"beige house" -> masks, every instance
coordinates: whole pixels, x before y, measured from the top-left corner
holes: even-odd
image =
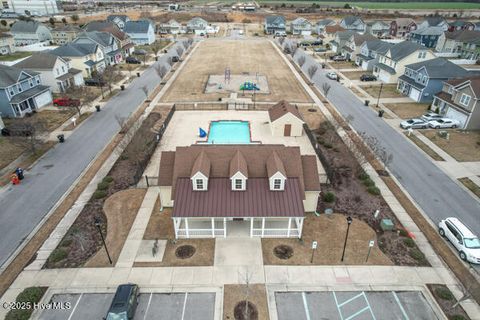
[[[55,44],[59,45],[63,45],[73,41],[82,30],[79,27],[68,24],[65,24],[65,25],[57,27],[51,30],[52,38],[52,42]]]
[[[302,136],[303,132],[303,126],[304,122],[299,111],[296,106],[293,106],[287,102],[283,100],[272,107],[268,110],[269,114],[271,131],[273,136]]]
[[[91,77],[96,72],[102,72],[106,66],[103,52],[99,45],[94,43],[68,43],[49,52],[63,58],[68,58],[70,67],[82,71],[84,78]]]

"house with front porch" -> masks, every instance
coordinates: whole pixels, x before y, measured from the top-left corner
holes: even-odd
[[[265,19],[264,28],[265,34],[281,35],[285,35],[286,33],[286,21],[284,17],[282,16],[267,16]]]
[[[325,27],[323,34],[320,35],[323,36],[323,41],[324,43],[328,43],[331,47],[331,42],[335,39],[337,32],[341,32],[346,31],[345,29],[340,26],[336,24],[334,25],[329,25]]]
[[[415,30],[417,29],[417,25],[416,23],[413,19],[409,18],[398,18],[393,20],[392,20],[390,24],[390,36],[405,39],[409,37],[411,31]]]
[[[444,83],[441,91],[437,93],[431,106],[431,110],[436,111],[447,118],[459,120],[460,124],[460,128],[468,130],[480,130],[480,76],[475,76],[473,77],[468,77],[446,81]]]
[[[312,25],[307,19],[300,17],[291,22],[290,26],[290,30],[293,35],[300,35],[302,36],[307,35],[307,36],[311,35],[312,31]]]
[[[435,56],[432,51],[419,44],[409,41],[405,41],[395,44],[386,50],[386,52],[378,52],[378,62],[373,69],[373,73],[379,81],[386,83],[396,83],[398,79],[404,72],[406,65],[418,62],[426,61],[435,58]]]
[[[360,48],[360,52],[356,55],[355,62],[356,65],[367,71],[371,71],[378,62],[379,57],[378,53],[385,53],[394,44],[377,39],[375,40],[370,40],[363,42]]]
[[[123,56],[121,50],[118,43],[111,33],[105,32],[94,31],[90,32],[84,32],[80,34],[72,43],[85,44],[97,44],[102,51],[104,56],[106,65],[115,65],[119,63],[123,60]]]
[[[44,25],[37,21],[28,21],[18,20],[11,27],[10,31],[14,39],[15,45],[19,46],[28,45],[51,40],[52,36],[50,30]]]
[[[435,48],[437,44],[438,39],[444,33],[444,29],[441,27],[430,27],[420,28],[420,27],[416,30],[411,31],[410,36],[410,41],[420,44],[428,48]]]
[[[58,26],[51,30],[52,38],[52,43],[58,45],[62,45],[73,41],[83,30],[80,28],[76,26],[69,24],[64,24],[66,25]]]
[[[158,25],[158,32],[161,34],[178,34],[182,32],[182,26],[180,23],[173,19],[171,19],[167,22],[161,23]]]
[[[347,60],[355,60],[358,53],[359,54],[360,53],[362,44],[368,41],[376,40],[377,38],[374,36],[368,33],[362,34],[357,33],[353,33],[349,39],[345,42],[344,46],[340,49],[341,54],[347,58]]]
[[[133,53],[134,49],[134,44],[129,36],[116,25],[115,23],[106,21],[94,21],[87,24],[84,28],[85,31],[90,32],[96,31],[101,32],[106,32],[112,35],[117,44],[118,52],[120,52],[122,56],[122,60],[129,56]]]
[[[353,31],[357,32],[362,33],[366,32],[367,25],[366,24],[362,19],[360,16],[345,16],[340,22],[340,26],[347,30]]]
[[[330,41],[331,50],[337,53],[341,53],[342,48],[345,46],[346,42],[350,40],[350,38],[357,32],[348,30],[346,31],[339,31],[335,33],[335,35],[334,39]]]
[[[384,38],[389,36],[390,32],[390,25],[387,23],[383,21],[371,21],[366,23],[366,31],[371,34],[379,38]]]
[[[92,77],[96,73],[102,73],[106,66],[103,53],[103,52],[98,44],[91,42],[93,43],[70,43],[62,46],[50,51],[53,54],[70,60],[69,63],[71,67],[82,71],[84,78]]]
[[[83,71],[70,67],[70,60],[67,58],[63,58],[47,52],[38,52],[16,64],[14,66],[20,69],[37,72],[41,75],[42,83],[50,87],[51,91],[55,93],[65,92],[69,88],[73,86],[80,86],[84,84],[82,72]]]
[[[480,31],[464,30],[449,32],[444,32],[438,39],[436,47],[436,51],[442,53],[451,53],[456,58],[472,60],[476,60],[480,59]]]
[[[336,25],[336,22],[334,20],[330,19],[322,19],[317,22],[315,26],[315,33],[318,35],[323,35],[327,26],[332,26]]]
[[[187,32],[196,34],[197,35],[202,35],[200,34],[206,35],[207,31],[206,31],[208,24],[208,22],[202,18],[198,17],[194,17],[187,22]]]
[[[42,85],[40,75],[38,72],[24,70],[17,68],[0,64],[0,112],[3,117],[22,117],[26,114],[52,103],[52,97],[49,86]]]
[[[160,200],[163,207],[173,207],[172,216],[176,238],[193,238],[224,237],[228,236],[229,228],[239,225],[245,226],[245,236],[256,237],[284,237],[301,238],[305,212],[316,210],[320,188],[315,155],[301,155],[299,147],[263,144],[239,145],[206,145],[197,144],[184,147],[177,147],[175,151],[164,151],[161,155],[159,176]]]
[[[451,32],[462,30],[475,30],[475,25],[473,22],[462,20],[457,20],[447,23],[449,24],[448,31]]]
[[[409,97],[416,102],[424,103],[433,101],[435,93],[439,92],[443,86],[443,82],[450,79],[460,78],[467,75],[468,71],[444,58],[436,58],[421,62],[407,65],[406,64],[404,74],[399,77],[397,86],[397,90],[404,95]]]
[[[147,19],[142,20],[132,21],[126,22],[124,31],[130,38],[132,42],[136,45],[149,45],[155,42],[155,28],[153,23]]]

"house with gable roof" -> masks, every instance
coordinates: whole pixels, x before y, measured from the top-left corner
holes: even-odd
[[[303,130],[304,121],[297,107],[283,100],[273,106],[268,110],[270,122],[270,128],[273,136],[302,136]]]
[[[340,22],[340,26],[347,30],[355,31],[357,32],[364,33],[366,30],[367,26],[360,16],[345,16]]]
[[[290,30],[293,35],[311,35],[312,31],[312,24],[306,19],[302,17],[299,17],[291,22],[290,26]]]
[[[44,25],[37,21],[26,21],[18,20],[11,26],[10,32],[13,36],[15,45],[19,46],[24,45],[28,45],[46,41],[51,40],[52,36],[50,30]]]
[[[265,19],[264,30],[266,34],[281,35],[285,35],[286,33],[286,21],[284,17],[282,16],[267,16]]]

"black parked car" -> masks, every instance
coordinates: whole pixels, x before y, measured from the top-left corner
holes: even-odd
[[[376,81],[377,79],[377,77],[371,74],[363,74],[362,76],[361,74],[360,80],[363,81]]]
[[[177,56],[172,56],[171,60],[172,59],[173,60],[171,61],[175,63],[179,61],[179,57]]]
[[[141,64],[141,61],[137,59],[134,57],[129,56],[129,57],[126,58],[126,63],[129,64]]]
[[[134,318],[135,313],[138,303],[139,289],[138,285],[134,284],[123,284],[118,287],[111,304],[106,317],[102,318],[105,320],[130,320]]]
[[[95,78],[86,78],[88,79],[84,79],[84,84],[87,86],[102,86],[102,87],[106,85],[106,84],[103,80]]]

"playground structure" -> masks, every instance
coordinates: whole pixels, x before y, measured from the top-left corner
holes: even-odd
[[[240,90],[245,91],[260,91],[260,87],[259,89],[256,83],[254,83],[246,81],[240,86]]]
[[[270,93],[267,77],[261,74],[245,72],[241,74],[231,74],[225,68],[225,73],[222,75],[210,75],[206,84],[204,93],[225,93],[229,94],[233,93],[244,94],[250,94],[265,95]]]

